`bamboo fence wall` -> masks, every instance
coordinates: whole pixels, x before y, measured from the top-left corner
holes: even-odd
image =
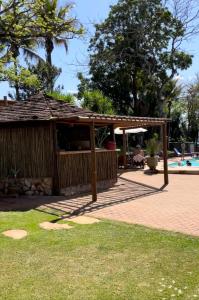
[[[60,188],[64,188],[72,186],[81,185],[85,185],[91,183],[91,153],[71,153],[64,155],[58,155],[58,168],[59,182]],[[99,181],[115,179],[117,178],[117,155],[115,151],[101,151],[96,153],[97,165],[97,180]]]
[[[17,176],[20,178],[29,178],[52,177],[53,154],[52,131],[50,125],[44,124],[46,125],[41,125],[24,127],[10,128],[0,128],[0,178],[4,178],[10,175],[14,172],[11,170],[18,170],[19,172]]]

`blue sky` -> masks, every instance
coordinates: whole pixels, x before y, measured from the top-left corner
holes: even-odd
[[[53,61],[54,65],[62,68],[62,73],[60,77],[57,82],[57,84],[63,84],[66,92],[76,92],[77,90],[78,80],[76,74],[81,71],[84,75],[88,74],[88,69],[86,66],[88,63],[88,54],[87,50],[89,43],[90,36],[94,33],[93,23],[98,23],[104,20],[107,16],[109,11],[109,7],[117,2],[117,0],[76,0],[75,2],[76,4],[73,10],[73,14],[77,17],[87,30],[87,32],[83,38],[71,40],[69,44],[69,50],[67,55],[64,50],[64,49],[60,47],[55,49],[53,55]],[[193,64],[189,69],[183,72],[180,72],[180,77],[183,82],[186,83],[193,80],[197,72],[199,72],[199,49],[198,45],[199,40],[199,36],[198,36],[183,44],[183,48],[190,53],[194,55]],[[0,98],[7,94],[10,89],[6,83],[0,83]],[[64,3],[61,0],[60,3]]]

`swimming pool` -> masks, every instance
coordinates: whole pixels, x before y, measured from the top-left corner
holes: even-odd
[[[178,165],[178,162],[171,163],[170,162],[169,167],[180,167],[187,166],[186,161],[188,160],[189,160],[190,163],[191,161],[191,166],[195,167],[199,167],[199,158],[191,158],[193,159],[188,159],[186,160],[186,159],[182,161],[179,162],[181,162],[181,166]]]

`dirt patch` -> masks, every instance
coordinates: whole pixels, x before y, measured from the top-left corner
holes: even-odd
[[[15,229],[16,230],[11,230],[5,231],[2,233],[4,236],[9,237],[13,239],[21,239],[27,236],[27,231],[23,230]]]
[[[44,223],[40,223],[39,225],[42,229],[49,230],[59,230],[66,229],[70,229],[73,227],[67,224],[52,223],[50,222],[42,222]]]
[[[68,220],[78,224],[91,224],[98,223],[101,221],[95,218],[84,216],[77,216],[79,217],[75,217],[68,219]]]

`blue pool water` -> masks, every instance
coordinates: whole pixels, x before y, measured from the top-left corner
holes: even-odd
[[[191,166],[195,167],[199,167],[199,158],[191,158],[193,159],[188,159],[190,163],[191,161]],[[175,163],[171,163],[170,162],[169,167],[179,167],[178,162],[173,162]],[[186,159],[182,161],[179,162],[181,162],[181,166],[187,166],[186,163],[187,160]]]

